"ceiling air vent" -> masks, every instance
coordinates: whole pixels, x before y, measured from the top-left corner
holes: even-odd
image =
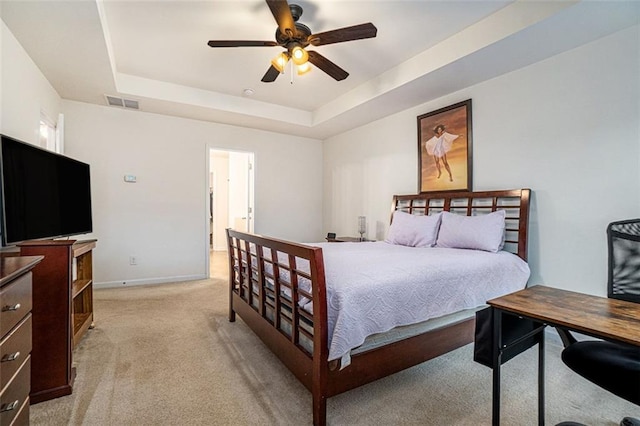
[[[134,100],[127,99],[123,99],[124,105],[125,108],[129,108],[138,110],[139,109],[139,105],[138,101]]]
[[[113,106],[131,109],[139,110],[139,102],[136,100],[126,99],[119,97],[109,95],[105,95],[105,98],[109,106]]]

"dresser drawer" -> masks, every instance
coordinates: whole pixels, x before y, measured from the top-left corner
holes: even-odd
[[[32,310],[32,283],[31,278],[32,274],[30,272],[18,278],[11,283],[0,290],[0,337],[6,334]]]
[[[24,403],[22,407],[13,420],[13,422],[10,426],[29,426],[29,420],[30,406],[28,398],[27,398]]]
[[[17,415],[18,415],[29,396],[30,386],[30,357],[28,357],[7,387],[0,395],[0,425],[10,425]]]
[[[32,342],[32,315],[28,314],[10,333],[10,334],[0,341],[0,391],[3,390],[31,352]]]

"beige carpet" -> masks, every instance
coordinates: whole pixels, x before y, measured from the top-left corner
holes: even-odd
[[[263,345],[241,320],[230,324],[227,319],[227,291],[225,261],[217,257],[212,263],[214,278],[209,280],[161,285],[95,290],[95,328],[89,332],[73,353],[77,375],[72,395],[31,406],[31,424],[40,425],[311,425],[311,395]],[[491,418],[491,370],[472,361],[472,344],[441,357],[368,385],[328,399],[328,421],[329,425],[489,425]],[[629,415],[640,417],[640,407],[626,402],[592,385],[566,368],[559,359],[560,346],[547,344],[547,425],[567,420],[579,421],[589,425],[617,425],[622,417]],[[531,350],[505,364],[503,371],[502,425],[537,425],[536,390],[537,350]]]

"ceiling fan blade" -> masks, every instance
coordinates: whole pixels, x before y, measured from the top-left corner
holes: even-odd
[[[243,40],[245,41],[237,40],[212,40],[208,42],[209,46],[214,48],[221,47],[238,47],[255,46],[259,47],[266,46],[278,46],[277,42],[271,41],[255,41]]]
[[[280,73],[272,64],[261,80],[263,82],[274,82]]]
[[[337,43],[355,40],[377,37],[377,28],[371,23],[362,24],[310,35],[308,39],[309,43],[315,46]]]
[[[314,51],[308,51],[309,58],[309,62],[310,62],[336,80],[339,81],[343,80],[348,77],[349,73],[344,70],[332,62],[322,55]]]
[[[287,35],[294,38],[297,34],[295,23],[288,2],[285,0],[266,0],[267,3],[278,25],[280,31],[283,35]]]

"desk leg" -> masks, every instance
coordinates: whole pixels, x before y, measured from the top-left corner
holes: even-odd
[[[544,426],[545,422],[545,402],[544,385],[545,373],[544,360],[545,342],[544,327],[540,333],[539,349],[538,372],[538,426]]]
[[[499,309],[491,308],[493,311],[493,340],[494,344],[493,369],[492,403],[492,426],[500,426],[500,371],[502,352],[502,334],[501,330],[502,326],[502,311]]]

